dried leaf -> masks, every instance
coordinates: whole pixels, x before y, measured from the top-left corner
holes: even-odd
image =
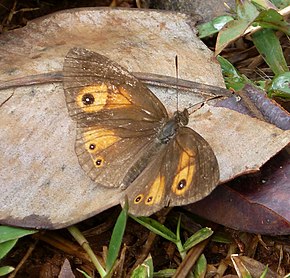
[[[110,189],[99,187],[82,171],[74,151],[75,131],[75,123],[69,118],[61,84],[43,82],[39,84],[1,90],[0,99],[0,162],[2,166],[0,170],[0,222],[19,226],[45,228],[61,228],[85,219],[119,203],[125,193],[118,189]],[[178,53],[179,61],[180,78],[223,86],[221,73],[211,54],[199,40],[195,39],[187,17],[178,14],[154,11],[112,10],[102,9],[81,9],[60,12],[30,23],[27,27],[0,36],[1,65],[0,72],[0,80],[11,80],[32,75],[45,74],[61,70],[64,57],[69,48],[77,44],[106,55],[131,70],[175,76],[174,56]],[[289,142],[290,133],[272,125],[228,109],[206,105],[191,115],[189,125],[204,137],[212,147],[217,157],[220,167],[221,183],[243,174],[256,171]],[[176,89],[152,88],[171,114],[176,110]],[[179,96],[179,109],[190,106],[204,98],[194,93],[180,91]]]

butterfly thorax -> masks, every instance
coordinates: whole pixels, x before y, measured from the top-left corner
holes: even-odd
[[[175,112],[172,118],[167,121],[162,127],[158,135],[158,139],[164,144],[167,144],[175,135],[180,126],[184,126],[188,124],[189,115],[187,109],[184,109],[182,112],[178,111]]]

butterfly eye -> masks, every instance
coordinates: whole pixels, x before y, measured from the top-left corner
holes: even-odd
[[[82,96],[82,101],[84,105],[90,105],[94,103],[95,99],[93,95],[89,93],[87,93]]]
[[[95,160],[95,163],[97,167],[101,167],[103,163],[103,159],[101,158],[99,158]]]
[[[144,196],[142,195],[144,194],[141,194],[139,195],[135,198],[134,203],[137,204],[141,202]]]
[[[186,184],[186,180],[185,179],[181,179],[183,180],[180,180],[177,186],[177,190],[183,190],[185,188]]]

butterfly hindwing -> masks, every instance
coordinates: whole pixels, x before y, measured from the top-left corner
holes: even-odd
[[[170,196],[170,206],[184,205],[198,201],[206,196],[216,187],[219,182],[219,169],[216,157],[211,147],[205,139],[189,127],[181,127],[173,141],[173,145],[171,151],[178,156],[178,161],[177,168],[173,169],[174,165],[167,167],[174,173],[174,177],[168,192]]]
[[[135,215],[150,215],[165,206],[170,206],[185,205],[199,200],[205,197],[215,188],[219,181],[219,173],[217,161],[215,156],[207,141],[191,129],[186,127],[181,127],[174,138],[164,147],[160,151],[158,155],[147,167],[143,172],[134,182],[130,190],[128,190],[129,208],[129,212]]]
[[[94,127],[82,128],[78,128],[75,150],[80,164],[89,177],[97,183],[109,187],[120,187],[125,179],[127,178],[127,173],[131,167],[136,164],[138,157],[142,156],[145,149],[149,148],[154,143],[155,133],[151,132],[151,134],[143,132],[143,136],[134,136],[134,131],[125,133],[124,131],[117,129],[111,129],[104,127]],[[127,186],[130,184],[127,183],[122,186]]]

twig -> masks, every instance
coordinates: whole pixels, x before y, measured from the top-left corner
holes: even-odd
[[[19,263],[15,269],[8,277],[9,278],[13,278],[15,277],[17,273],[29,257],[35,248],[37,243],[38,243],[38,240],[35,240],[29,247],[26,253]]]

